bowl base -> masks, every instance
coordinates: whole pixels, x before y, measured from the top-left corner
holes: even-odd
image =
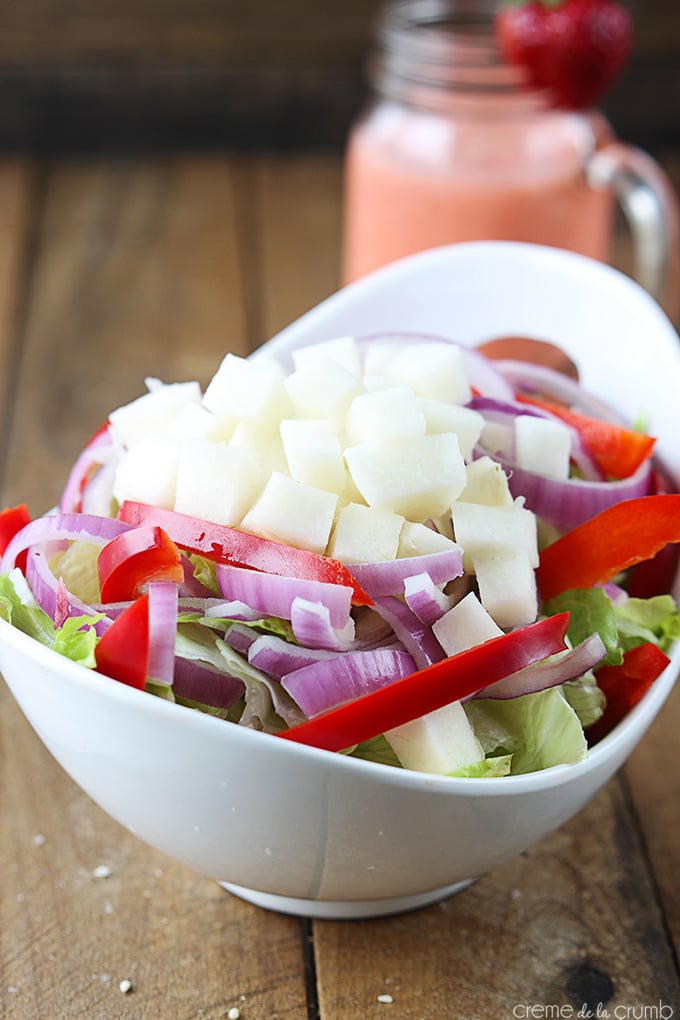
[[[428,906],[461,891],[474,882],[473,878],[422,893],[392,898],[363,900],[320,900],[290,897],[267,893],[225,882],[219,882],[220,886],[234,895],[264,909],[297,916],[321,919],[368,919],[409,912]]]

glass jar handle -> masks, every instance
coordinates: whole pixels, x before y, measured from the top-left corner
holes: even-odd
[[[680,312],[680,210],[673,186],[663,170],[651,156],[637,147],[613,140],[595,152],[587,168],[587,176],[590,186],[611,188],[617,197],[630,231],[633,243],[633,272],[636,279],[658,302],[672,319]]]

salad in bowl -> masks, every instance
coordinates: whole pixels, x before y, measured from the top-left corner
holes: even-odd
[[[619,768],[651,724],[673,686],[680,657],[676,551],[680,542],[680,455],[674,439],[680,359],[674,328],[647,294],[616,271],[568,252],[485,241],[420,253],[342,289],[246,359],[227,353],[210,383],[149,379],[133,401],[111,412],[75,462],[57,507],[36,517],[20,504],[0,514],[0,669],[40,738],[75,781],[108,813],[145,841],[261,906],[315,917],[368,917],[412,909],[446,896],[538,841],[572,816]],[[487,342],[507,335],[554,342],[578,369],[579,379],[533,362],[486,356]]]
[[[76,460],[57,509],[32,521],[24,505],[1,513],[0,611],[7,621],[65,655],[139,691],[292,741],[421,772],[480,779],[528,772],[579,761],[633,708],[669,663],[668,650],[680,631],[680,614],[669,590],[680,533],[680,498],[654,457],[655,437],[628,423],[559,370],[525,362],[490,359],[448,337],[389,333],[323,340],[294,350],[292,369],[266,351],[250,360],[228,353],[204,393],[198,383],[147,380],[147,393],[113,412]]]

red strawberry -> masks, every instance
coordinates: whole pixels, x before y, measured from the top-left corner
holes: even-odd
[[[496,14],[496,36],[506,60],[523,68],[531,85],[549,90],[554,104],[563,108],[580,109],[594,106],[624,66],[632,47],[633,29],[631,15],[618,0],[509,0]]]

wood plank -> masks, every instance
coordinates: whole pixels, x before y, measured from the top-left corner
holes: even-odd
[[[0,1015],[12,1020],[52,1017],[153,1020],[166,1015],[225,1018],[230,1007],[240,1008],[243,1016],[303,1018],[307,1016],[302,923],[294,918],[271,916],[225,893],[213,882],[164,857],[125,832],[76,788],[30,731],[4,685],[0,683],[0,917]],[[55,499],[71,461],[88,434],[112,407],[139,394],[144,374],[207,380],[228,348],[241,353],[248,349],[232,166],[227,159],[179,159],[166,162],[75,163],[54,167],[47,181],[43,224],[39,235],[25,331],[18,336],[23,349],[14,410],[5,498],[22,498],[39,511]],[[102,864],[111,870],[110,878],[96,879],[94,870]],[[122,979],[133,982],[128,995],[119,990]]]
[[[22,309],[25,264],[28,257],[34,220],[33,211],[37,188],[36,172],[33,161],[26,157],[7,157],[0,161],[0,221],[3,225],[3,242],[0,248],[0,378],[2,385],[0,400],[0,419],[3,423],[3,437],[7,430],[7,417],[10,413],[16,382],[14,373],[18,359],[17,330]]]
[[[295,155],[291,157],[264,158],[257,164],[256,187],[258,218],[256,230],[262,285],[259,331],[262,340],[268,338],[335,291],[339,282],[341,215],[341,159],[336,155]]]
[[[300,923],[294,919],[266,913],[225,893],[218,885],[146,846],[117,825],[74,785],[36,738],[5,687],[0,683],[0,863],[3,875],[0,893],[0,1016],[7,1020],[67,1017],[72,1020],[158,1020],[162,1017],[199,1017],[203,1020],[224,1020],[230,1007],[240,1008],[241,1016],[306,1018]],[[131,980],[132,992],[122,994],[119,984]],[[106,877],[96,877],[102,867],[111,873]]]
[[[625,1015],[625,1008],[677,1003],[678,977],[633,821],[617,780],[612,782],[572,821],[534,848],[450,899],[424,910],[399,917],[347,924],[323,921],[314,925],[320,1008],[323,1020],[338,1020],[345,1017],[385,1018],[388,1008],[378,997],[391,995],[390,1018],[432,1020],[456,1016],[471,1020],[518,1016],[595,1016],[599,1002],[612,1016]]]
[[[18,403],[9,457],[5,502],[25,499],[36,513],[55,501],[76,454],[111,409],[143,393],[145,376],[159,376],[166,381],[196,378],[205,385],[228,349],[244,354],[249,348],[242,294],[241,264],[231,163],[223,158],[188,159],[180,157],[163,161],[74,162],[57,166],[49,179],[19,380],[25,399]]]

